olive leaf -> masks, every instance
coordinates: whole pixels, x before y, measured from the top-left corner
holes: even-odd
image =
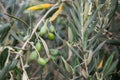
[[[63,61],[66,69],[69,73],[74,74],[74,71],[71,65],[68,64],[65,59],[61,56],[61,58]]]

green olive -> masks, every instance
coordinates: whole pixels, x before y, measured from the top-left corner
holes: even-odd
[[[49,60],[39,57],[41,58],[38,58],[37,62],[41,65],[45,65],[48,61]]]
[[[40,36],[44,36],[46,34],[48,29],[47,28],[46,22],[41,28],[40,31]]]
[[[30,54],[30,60],[34,60],[37,59],[38,54],[36,53],[38,52],[34,51]]]
[[[48,33],[48,39],[53,40],[55,39],[55,35],[52,33]]]
[[[55,29],[53,25],[51,25],[50,28],[49,28],[51,33],[54,33],[55,31]]]
[[[56,56],[59,55],[59,50],[55,49],[51,49],[49,50],[52,56]]]
[[[53,61],[56,60],[56,57],[51,55],[50,56],[50,57]]]
[[[35,46],[38,52],[40,52],[42,49],[42,44],[39,42],[37,42]]]

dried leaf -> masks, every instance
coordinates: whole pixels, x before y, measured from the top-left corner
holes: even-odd
[[[31,7],[26,10],[34,10],[32,11],[37,10],[46,9],[50,8],[53,4],[48,4],[50,3],[46,4],[48,3],[44,4],[42,4],[34,6]]]
[[[103,66],[103,59],[101,59],[100,63],[98,65],[97,69],[101,69]]]
[[[55,20],[62,11],[63,10],[63,6],[62,3],[59,7],[59,8],[53,15],[50,19],[49,21],[51,22]]]

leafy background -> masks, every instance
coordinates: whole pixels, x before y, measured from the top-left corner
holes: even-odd
[[[83,1],[85,5],[80,8],[82,0],[75,0],[70,4],[69,0],[65,0],[64,5],[64,10],[57,18],[52,24],[55,28],[55,36],[56,36],[54,41],[48,40],[47,35],[43,37],[39,37],[39,33],[41,28],[46,21],[40,24],[37,30],[30,40],[28,40],[35,27],[45,14],[49,10],[33,11],[26,11],[27,8],[33,5],[47,3],[55,3],[59,1],[55,0],[7,0],[9,1],[4,0],[0,0],[0,80],[6,80],[8,79],[15,80],[69,80],[118,80],[120,77],[120,62],[119,58],[120,54],[120,25],[119,20],[120,22],[120,17],[119,0],[100,0],[98,5],[97,0],[92,4],[94,5],[92,15],[87,15],[88,7],[84,7],[89,5],[87,1]],[[45,66],[39,64],[36,60],[29,60],[31,54],[35,49],[35,45],[39,40],[42,44],[42,50],[39,54],[39,56],[45,59],[49,59]],[[50,13],[49,13],[46,19],[53,15],[56,10],[54,10]],[[48,27],[51,25],[48,21]],[[106,3],[109,6],[105,7],[105,6]],[[84,19],[82,15],[82,13],[84,13]],[[110,1],[113,4],[109,5]],[[102,66],[99,66],[101,62]],[[104,5],[99,5],[103,3]],[[25,45],[24,47],[23,49],[23,45]],[[92,0],[87,0],[90,1]],[[50,59],[49,58],[50,55]]]

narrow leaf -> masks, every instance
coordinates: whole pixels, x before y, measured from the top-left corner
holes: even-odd
[[[5,77],[9,70],[9,65],[11,64],[4,66],[4,67],[0,72],[0,80],[4,80]]]
[[[89,25],[93,20],[94,22],[94,20],[96,17],[97,13],[99,10],[100,9],[104,6],[103,5],[104,4],[99,5],[97,9],[91,17],[91,18],[86,21],[84,28],[85,31]]]
[[[7,58],[8,54],[8,49],[7,48],[3,50],[0,54],[0,68],[3,68]]]
[[[103,68],[103,74],[105,75],[108,71],[111,65],[113,58],[114,55],[111,55],[106,62],[104,67]]]
[[[69,73],[74,74],[74,72],[71,66],[67,63],[65,59],[61,56],[62,59],[64,63],[66,69]]]
[[[105,77],[111,73],[115,68],[117,66],[118,60],[116,60],[116,61],[112,63],[111,67],[109,69],[104,75],[104,77]]]
[[[94,49],[93,53],[95,56],[96,52],[100,50],[105,43],[107,41],[103,41],[103,42],[99,44],[95,50]]]

